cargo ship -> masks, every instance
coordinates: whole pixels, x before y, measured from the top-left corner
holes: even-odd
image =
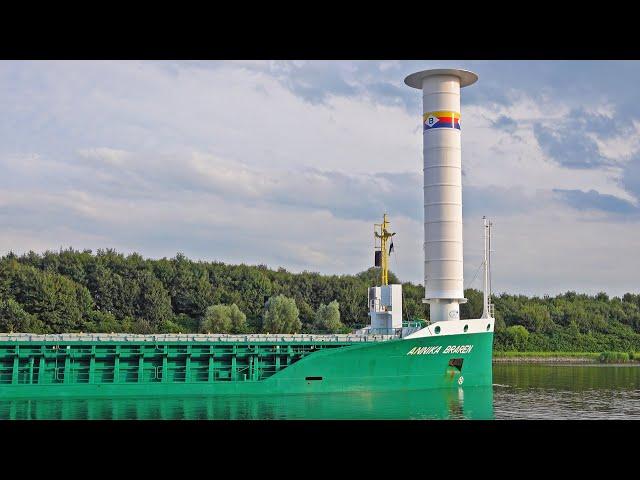
[[[494,318],[490,292],[490,223],[484,218],[484,288],[482,317],[474,319],[461,319],[459,305],[465,302],[463,284],[460,89],[475,82],[478,76],[465,70],[439,69],[416,72],[405,79],[406,85],[423,91],[424,216],[425,302],[429,304],[429,322],[402,321],[402,284],[388,284],[388,259],[393,233],[385,213],[382,223],[374,225],[374,265],[381,267],[380,285],[369,288],[368,297],[370,325],[349,334],[322,335],[304,334],[171,334],[149,335],[119,334],[62,334],[40,335],[25,333],[0,334],[0,395],[5,398],[155,396],[285,394],[406,390],[491,386]]]

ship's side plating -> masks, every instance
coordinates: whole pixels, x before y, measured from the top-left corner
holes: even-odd
[[[320,341],[280,342],[213,342],[173,341],[144,342],[128,341],[116,342],[94,341],[15,341],[9,334],[0,339],[0,392],[7,397],[23,397],[162,395],[260,394],[326,392],[408,389],[491,385],[491,352],[493,332],[493,320],[479,319],[460,323],[460,332],[453,333],[451,323],[433,324],[411,336],[383,341],[359,341],[351,342],[331,341],[328,337]]]

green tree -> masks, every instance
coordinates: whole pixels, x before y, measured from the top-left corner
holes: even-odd
[[[340,311],[338,302],[335,300],[326,305],[322,303],[317,310],[314,325],[316,329],[322,332],[334,333],[340,331],[343,326],[340,320]]]
[[[100,311],[92,311],[90,317],[90,321],[85,325],[86,331],[101,333],[109,333],[113,332],[116,333],[123,332],[124,330],[122,323],[118,321],[112,313]]]
[[[156,326],[165,321],[171,320],[173,315],[170,297],[160,281],[149,271],[143,271],[140,275],[138,281],[140,288],[140,293],[136,302],[136,316],[149,322],[152,326]]]
[[[544,305],[534,304],[526,304],[521,307],[520,311],[519,320],[517,323],[525,327],[528,331],[540,333],[549,332],[553,324],[548,310]]]
[[[425,291],[423,285],[414,285],[408,282],[403,284],[403,303],[404,317],[408,320],[425,320],[429,319],[428,305],[423,302],[424,295]]]
[[[506,338],[506,343],[508,348],[516,350],[526,350],[527,345],[527,341],[530,335],[526,328],[521,325],[515,325],[506,328],[505,332]]]
[[[19,256],[11,252],[0,258],[0,325],[4,330],[42,332],[113,331],[145,333],[182,331],[186,333],[198,331],[208,305],[229,305],[229,315],[234,317],[229,331],[263,332],[266,301],[280,295],[293,299],[301,324],[286,325],[272,304],[275,326],[266,325],[270,331],[315,331],[316,311],[336,299],[344,331],[368,323],[367,289],[379,283],[379,269],[372,268],[355,275],[328,276],[313,272],[292,273],[283,268],[271,270],[265,266],[231,265],[220,262],[194,262],[179,254],[173,259],[148,260],[138,254],[124,255],[113,250],[79,251],[70,248],[40,253],[31,252]],[[628,293],[620,297],[610,297],[603,293],[591,296],[570,291],[553,297],[531,297],[509,294],[493,295],[496,320],[494,342],[495,349],[561,350],[572,351],[640,351],[640,294]],[[424,287],[407,281],[403,285],[403,319],[428,319],[428,305],[423,304]],[[469,302],[461,306],[462,317],[478,317],[482,307],[482,292],[468,288],[464,293]],[[518,329],[506,330],[517,325],[524,327],[529,335]],[[392,274],[391,283],[399,282]],[[246,314],[244,323],[239,312]]]
[[[191,317],[186,314],[179,314],[174,317],[173,322],[179,326],[181,332],[186,333],[191,333],[199,331],[200,324],[200,320]]]
[[[26,312],[18,302],[11,298],[5,300],[0,300],[0,332],[17,333],[27,332],[30,333],[42,333],[43,329],[43,324],[35,317]]]
[[[460,305],[460,317],[467,319],[476,319],[481,317],[484,309],[484,294],[478,290],[472,289],[466,289],[464,292],[467,302]]]
[[[247,327],[246,315],[240,310],[236,304],[229,305],[229,316],[231,323],[231,332],[236,334],[245,332]]]
[[[181,326],[171,320],[163,320],[158,327],[157,330],[162,333],[181,333],[182,331]]]
[[[155,333],[157,330],[153,324],[147,320],[139,318],[133,321],[131,328],[131,332],[137,334],[148,334]]]
[[[495,314],[495,322],[494,331],[497,332],[505,330],[507,328],[503,316],[502,312],[496,311]]]
[[[87,285],[96,304],[96,308],[102,311],[112,313],[117,319],[121,320],[128,316],[133,316],[135,311],[135,300],[139,295],[139,286],[135,280],[122,278],[123,276],[104,265],[99,256],[93,264],[88,265],[87,280]]]
[[[311,332],[314,328],[315,312],[311,305],[306,301],[302,299],[296,299],[296,304],[299,310],[299,317],[301,321],[302,325],[302,330],[304,333]]]
[[[56,273],[48,271],[41,271],[34,267],[26,265],[14,265],[11,275],[11,294],[27,313],[33,315],[43,322],[45,330],[56,333],[61,332],[72,332],[81,330],[88,317],[93,305],[91,296],[87,289],[68,278]]]
[[[230,308],[225,305],[215,305],[207,307],[201,325],[201,331],[207,333],[230,333],[232,326],[232,322]]]
[[[295,333],[300,331],[302,326],[299,317],[299,312],[294,299],[281,295],[269,298],[266,306],[263,318],[263,323],[262,328],[264,332],[271,333]]]
[[[381,269],[377,267],[371,267],[364,271],[357,274],[357,277],[365,282],[369,286],[375,286],[380,284]],[[396,284],[400,283],[397,277],[393,272],[389,271],[388,274],[388,280],[389,284]]]
[[[340,307],[341,319],[347,325],[354,326],[361,323],[365,323],[368,321],[367,312],[367,286],[353,277],[346,277],[342,282],[342,286],[338,293],[338,300]]]
[[[209,275],[205,265],[188,260],[183,254],[179,253],[171,262],[164,261],[155,267],[156,272],[169,292],[174,310],[176,314],[184,313],[193,317],[199,317],[203,315],[205,310],[213,301],[213,291],[209,279]]]

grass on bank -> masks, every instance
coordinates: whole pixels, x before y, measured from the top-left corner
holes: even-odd
[[[640,359],[640,354],[635,353],[633,352],[629,353],[625,352],[602,352],[599,357],[599,361],[602,363],[627,363],[631,361],[638,360]]]
[[[595,352],[567,352],[545,351],[528,351],[524,352],[518,351],[498,351],[493,353],[495,357],[545,357],[543,358],[553,357],[590,358],[597,359],[602,354]]]
[[[640,361],[640,352],[616,352],[608,351],[600,353],[594,352],[573,352],[551,351],[528,351],[524,352],[518,351],[498,351],[494,353],[494,357],[511,358],[579,358],[590,359],[604,363],[627,363],[633,361]]]

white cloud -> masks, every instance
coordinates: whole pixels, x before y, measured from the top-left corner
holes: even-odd
[[[90,148],[77,150],[80,156],[89,160],[96,160],[106,162],[106,163],[116,167],[123,167],[131,156],[129,152],[121,150],[103,147],[96,148]]]
[[[405,280],[422,281],[421,174],[422,170],[420,120],[400,105],[388,105],[365,93],[340,94],[340,89],[356,85],[359,73],[349,61],[325,67],[339,70],[325,76],[327,83],[341,77],[347,87],[339,85],[320,102],[309,102],[285,81],[296,65],[285,62],[7,62],[0,64],[0,170],[0,222],[4,225],[0,243],[2,251],[41,250],[71,245],[77,248],[116,248],[152,256],[173,256],[178,250],[196,258],[250,263],[329,273],[355,273],[371,266],[372,224],[386,209],[398,234],[391,266]],[[527,293],[550,293],[570,289],[619,293],[636,288],[637,224],[614,221],[602,214],[572,210],[549,193],[554,189],[591,190],[630,199],[620,185],[621,169],[611,167],[579,171],[558,166],[541,152],[531,128],[534,122],[563,118],[573,107],[548,93],[539,100],[526,92],[511,89],[509,105],[463,105],[463,162],[467,199],[487,196],[486,213],[496,222],[495,289]],[[465,275],[469,282],[478,265],[482,242],[478,205],[465,204]],[[639,150],[636,138],[596,137],[600,151],[629,158]],[[371,63],[364,76],[397,71],[402,62]],[[514,132],[504,132],[491,125],[502,114],[518,122]],[[312,65],[318,74],[299,79],[317,89],[324,67]],[[585,106],[585,110],[605,114],[612,108],[607,102]]]
[[[626,200],[634,199],[620,185],[619,180],[622,172],[620,168],[607,166],[581,171],[561,166],[547,157],[540,148],[533,132],[533,123],[537,121],[548,122],[551,117],[545,112],[550,111],[552,118],[561,118],[571,111],[569,107],[560,105],[553,109],[549,106],[537,105],[528,97],[521,97],[517,102],[505,108],[501,107],[490,108],[479,106],[472,106],[464,110],[463,155],[463,168],[466,174],[466,183],[470,185],[489,185],[517,187],[525,191],[532,192],[540,189],[595,190],[603,194],[610,194]],[[513,133],[501,130],[493,126],[492,122],[503,114],[518,121],[518,126]],[[619,149],[624,149],[624,144],[615,138],[610,141]],[[635,148],[629,145],[626,151],[631,151]]]

